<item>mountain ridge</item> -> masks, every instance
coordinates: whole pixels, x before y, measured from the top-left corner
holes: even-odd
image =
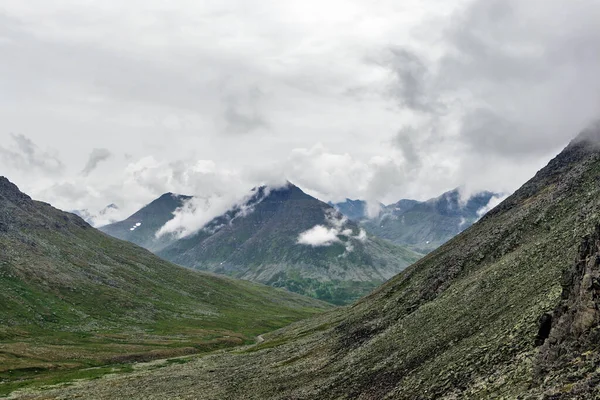
[[[362,206],[362,211],[366,210],[366,202],[358,200],[351,203],[339,203],[335,205],[337,209],[349,211],[365,230],[369,233],[390,241],[396,244],[405,246],[421,253],[427,253],[435,249],[471,225],[480,218],[481,214],[493,199],[501,198],[501,195],[488,191],[484,191],[473,194],[467,199],[463,199],[459,189],[454,189],[434,198],[424,201],[404,199],[386,206],[382,205],[378,216],[369,218],[365,213],[356,219]]]

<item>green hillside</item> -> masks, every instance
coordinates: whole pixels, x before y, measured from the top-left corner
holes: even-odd
[[[329,308],[325,303],[265,286],[189,270],[163,261],[146,250],[126,242],[114,239],[94,229],[77,216],[57,210],[47,204],[33,201],[5,178],[0,177],[0,394],[29,383],[64,376],[82,368],[127,364],[133,361],[147,360],[201,352],[253,342],[256,336]]]
[[[165,393],[182,398],[212,399],[591,399],[600,397],[599,346],[600,299],[598,282],[600,278],[600,132],[596,130],[584,133],[520,189],[470,228],[421,260],[351,307],[317,316],[266,336],[265,342],[244,351],[220,353],[156,371],[145,370],[123,377],[83,384],[43,394],[39,396],[82,395],[103,399],[114,398],[149,399]]]

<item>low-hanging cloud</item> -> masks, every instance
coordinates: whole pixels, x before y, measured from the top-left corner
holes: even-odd
[[[329,228],[325,226],[321,225],[316,225],[310,229],[300,234],[298,240],[298,244],[309,245],[315,247],[328,246],[334,243],[342,242],[338,239],[339,231],[334,228]]]
[[[508,196],[509,195],[502,194],[504,195],[493,196],[486,205],[477,211],[477,216],[481,217],[490,211],[504,201]]]
[[[346,253],[350,253],[355,249],[352,240],[360,242],[364,242],[368,239],[366,233],[361,227],[356,235],[350,227],[346,227],[348,220],[346,217],[333,209],[326,211],[325,221],[325,225],[318,224],[303,232],[298,236],[297,243],[302,245],[306,245],[314,247],[324,247],[332,245],[336,243],[343,243],[346,249]]]
[[[179,238],[182,238],[193,234],[203,229],[209,233],[214,233],[227,224],[232,224],[236,219],[245,217],[254,212],[255,207],[268,197],[271,191],[277,189],[283,185],[272,184],[271,186],[263,186],[254,188],[243,196],[236,196],[230,193],[226,195],[207,197],[196,196],[187,201],[183,206],[174,212],[173,218],[156,232],[156,236],[160,237],[164,235],[172,234]],[[217,217],[221,217],[218,223],[206,226],[212,221]]]

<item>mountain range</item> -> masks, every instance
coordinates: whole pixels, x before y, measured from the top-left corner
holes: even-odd
[[[462,199],[459,189],[456,189],[445,193],[438,197],[423,202],[414,200],[404,199],[390,205],[380,205],[380,210],[377,216],[371,217],[367,216],[367,202],[360,200],[352,200],[348,199],[344,202],[333,204],[335,208],[351,219],[358,222],[368,233],[388,240],[396,244],[408,247],[420,253],[427,253],[435,249],[470,226],[482,216],[487,211],[487,207],[493,199],[499,199],[501,195],[486,191],[478,193],[466,199]]]
[[[600,129],[590,129],[580,135],[522,187],[470,227],[350,307],[336,309],[263,336],[265,342],[237,351],[220,352],[206,357],[193,357],[161,369],[149,366],[125,376],[87,382],[34,395],[25,398],[79,397],[145,399],[167,394],[171,397],[205,399],[501,399],[600,399],[600,351],[598,347],[600,332]]]
[[[252,342],[257,335],[329,308],[326,303],[262,285],[194,271],[164,261],[143,248],[111,237],[93,228],[78,216],[58,210],[45,203],[34,201],[4,177],[0,177],[0,396],[25,385],[57,382],[67,378],[88,377],[121,370],[122,364],[205,351]]]
[[[337,304],[344,304],[357,299],[420,258],[420,254],[366,234],[356,223],[345,218],[329,205],[310,196],[293,184],[289,183],[281,187],[273,188],[265,187],[255,188],[249,198],[226,213],[212,220],[196,233],[173,242],[156,253],[161,257],[184,266],[262,283],[318,298]]]

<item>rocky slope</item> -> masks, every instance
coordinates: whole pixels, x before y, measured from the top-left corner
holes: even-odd
[[[165,247],[176,239],[171,235],[165,235],[159,238],[156,237],[157,231],[170,220],[173,218],[173,213],[192,197],[170,193],[166,193],[150,203],[135,213],[125,220],[113,223],[99,228],[102,231],[114,237],[134,243],[151,251],[155,252]]]
[[[34,201],[5,178],[0,176],[0,395],[14,388],[47,378],[52,379],[83,367],[95,367],[204,351],[252,342],[255,336],[328,308],[325,303],[265,286],[188,270],[162,260],[138,246],[112,238],[93,228],[76,215],[60,211],[47,204]]]
[[[118,397],[154,399],[167,392],[182,398],[215,399],[440,399],[590,399],[599,397],[597,365],[599,353],[597,337],[600,301],[598,297],[598,224],[600,220],[600,129],[585,131],[532,179],[474,225],[351,307],[315,317],[263,337],[266,341],[242,352],[216,354],[159,370],[142,370],[126,377],[86,383],[41,395],[48,396],[87,394],[99,399]]]
[[[283,288],[338,304],[350,302],[367,293],[418,259],[420,255],[414,252],[365,234],[357,224],[344,218],[330,206],[308,195],[292,184],[279,188],[257,188],[247,201],[212,221],[194,235],[181,239],[158,252],[161,257],[184,266],[232,276]]]

